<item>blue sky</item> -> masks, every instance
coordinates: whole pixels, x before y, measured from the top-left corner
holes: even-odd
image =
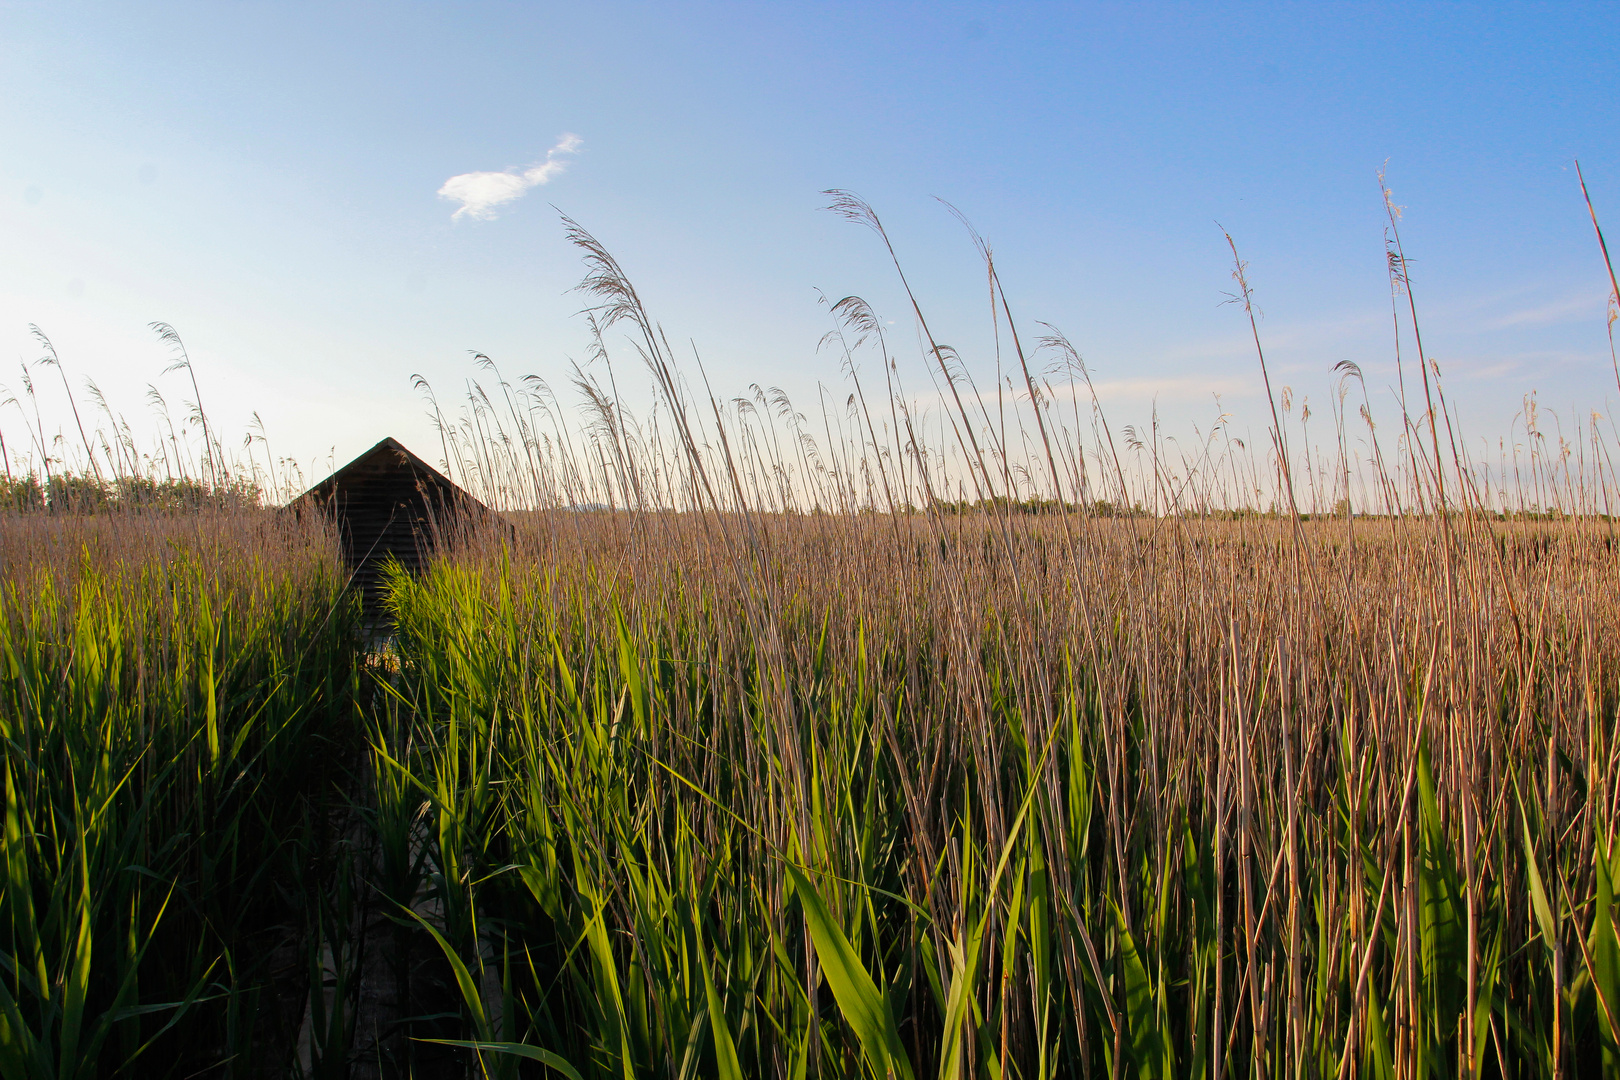
[[[622,261],[672,340],[694,343],[718,392],[780,384],[803,408],[841,381],[837,358],[815,348],[830,322],[815,293],[860,294],[910,335],[894,276],[872,235],[818,210],[825,187],[855,189],[883,215],[935,329],[978,372],[992,371],[982,272],[966,233],[931,197],[955,203],[990,241],[1018,316],[1061,326],[1090,362],[1116,424],[1144,422],[1156,405],[1169,430],[1209,425],[1217,392],[1240,426],[1265,427],[1265,407],[1240,311],[1220,303],[1231,284],[1222,224],[1249,261],[1275,377],[1325,413],[1333,364],[1353,358],[1366,370],[1376,406],[1394,379],[1377,171],[1387,158],[1428,345],[1474,439],[1507,433],[1526,393],[1565,413],[1607,408],[1618,399],[1604,329],[1607,282],[1571,165],[1579,157],[1598,208],[1620,240],[1619,8],[1613,5],[589,4],[56,4],[0,3],[0,236],[0,385],[19,391],[18,364],[39,357],[29,324],[49,334],[76,385],[89,376],[138,431],[155,431],[144,395],[152,382],[174,401],[190,396],[147,323],[170,321],[188,344],[212,421],[237,442],[257,411],[276,450],[317,471],[392,433],[430,457],[434,437],[409,378],[420,372],[449,400],[476,374],[469,349],[565,388],[569,361],[587,356],[576,258],[551,204],[591,229]],[[538,182],[482,220],[437,193],[453,176],[534,168],[570,134],[579,142]],[[34,368],[48,429],[72,430],[59,380]],[[25,442],[22,412],[0,410],[8,448]],[[646,384],[625,350],[616,369],[621,387]],[[914,348],[912,387],[927,386]]]

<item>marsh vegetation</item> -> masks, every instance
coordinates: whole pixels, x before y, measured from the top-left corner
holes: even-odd
[[[1,540],[6,893],[0,925],[0,1076],[401,1075],[1056,1077],[1569,1076],[1619,1069],[1620,964],[1614,899],[1620,649],[1610,429],[1594,419],[1556,453],[1539,440],[1499,464],[1468,460],[1421,340],[1392,210],[1390,272],[1410,397],[1380,442],[1357,369],[1344,367],[1325,453],[1268,378],[1270,445],[1247,447],[1220,426],[1187,455],[1152,430],[1110,429],[1077,351],[1055,330],[1026,339],[981,243],[1004,355],[994,391],[981,388],[912,302],[939,406],[925,417],[898,379],[880,318],[854,296],[828,306],[850,399],[810,421],[769,387],[728,401],[692,391],[626,275],[602,245],[574,223],[600,357],[623,339],[656,385],[656,404],[638,420],[606,379],[577,368],[582,425],[539,380],[488,379],[455,414],[429,396],[448,474],[505,512],[505,526],[462,535],[420,578],[393,575],[394,638],[381,649],[360,642],[328,525],[252,509],[111,507],[80,514],[10,511]],[[865,203],[834,192],[833,208],[888,239]],[[1240,307],[1251,292],[1234,248]]]

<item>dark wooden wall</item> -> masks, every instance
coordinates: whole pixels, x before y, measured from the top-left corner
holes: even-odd
[[[433,549],[449,535],[467,526],[473,516],[486,513],[482,505],[392,439],[387,439],[333,474],[303,497],[337,518],[343,554],[354,587],[361,593],[365,619],[372,624],[385,618],[382,572],[390,557],[414,574],[419,573]]]

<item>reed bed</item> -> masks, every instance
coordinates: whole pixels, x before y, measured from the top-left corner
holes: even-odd
[[[763,529],[760,571],[743,579],[706,556],[714,537],[697,520],[549,514],[396,587],[402,673],[393,681],[398,722],[379,731],[377,762],[422,820],[423,876],[443,899],[445,941],[469,974],[467,1038],[543,1046],[584,1075],[1559,1075],[1613,1061],[1615,716],[1615,570],[1608,529],[1533,526],[1439,543],[1427,523],[1387,523],[1350,541],[1344,525],[1273,522],[1087,522],[1070,537],[1052,517],[781,520]]]
[[[1620,948],[1614,899],[1620,694],[1612,423],[1572,417],[1556,447],[1532,398],[1496,461],[1474,459],[1423,340],[1392,201],[1389,262],[1400,393],[1391,416],[1377,415],[1356,365],[1339,365],[1329,435],[1268,371],[1247,268],[1233,244],[1233,276],[1267,394],[1266,441],[1246,446],[1223,417],[1187,452],[1153,425],[1113,428],[1077,350],[1058,331],[1023,332],[980,238],[998,353],[974,369],[935,336],[895,257],[931,392],[908,391],[882,319],[858,296],[830,303],[827,339],[849,394],[810,419],[771,386],[727,399],[695,388],[613,255],[575,222],[594,356],[572,373],[584,423],[537,377],[508,383],[488,356],[459,413],[422,382],[447,473],[504,514],[469,531],[452,526],[422,577],[390,572],[391,640],[364,642],[323,523],[234,505],[257,501],[258,466],[230,466],[198,407],[201,452],[170,435],[159,500],[124,495],[133,443],[83,437],[85,470],[53,473],[42,424],[32,438],[48,476],[13,481],[0,572],[7,808],[0,1076],[191,1075],[702,1077],[1560,1077],[1620,1071]],[[835,191],[829,207],[894,247],[870,206]],[[619,396],[626,353],[654,388],[646,408]]]
[[[1288,390],[1273,394],[1245,265],[1233,247],[1234,273],[1272,405],[1269,450],[1209,438],[1202,456],[1168,456],[1156,432],[1115,438],[1103,413],[1037,376],[982,243],[1012,394],[988,398],[911,302],[942,404],[930,436],[896,381],[878,319],[858,297],[831,305],[853,392],[819,443],[778,391],[725,402],[689,390],[660,330],[609,252],[576,225],[598,328],[622,324],[660,393],[654,415],[638,423],[604,382],[576,373],[593,421],[580,450],[542,433],[544,388],[474,394],[459,424],[439,417],[446,463],[493,498],[540,506],[392,590],[398,633],[374,767],[398,798],[392,822],[400,906],[431,896],[442,917],[432,930],[463,995],[464,1038],[484,1071],[512,1075],[524,1061],[576,1076],[1560,1076],[1615,1071],[1620,975],[1614,908],[1616,578],[1607,448],[1595,421],[1579,442],[1496,471],[1469,459],[1421,338],[1392,205],[1390,263],[1398,333],[1416,354],[1395,442],[1351,452],[1345,399],[1360,371],[1344,369],[1335,443],[1326,453],[1294,434]],[[866,397],[852,353],[880,349],[886,392]],[[1055,331],[1038,344],[1088,388],[1079,354]],[[834,192],[833,209],[888,238],[866,204]]]
[[[352,712],[359,654],[351,633],[354,618],[329,532],[321,524],[257,513],[138,516],[8,515],[0,522],[0,741],[4,757],[4,876],[0,884],[0,1077],[189,1076],[225,1062],[219,1075],[282,1075],[297,1037],[309,973],[303,946],[329,881],[323,877],[325,813],[345,750],[359,730]]]

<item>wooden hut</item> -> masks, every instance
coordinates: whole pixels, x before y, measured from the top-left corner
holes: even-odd
[[[297,508],[312,507],[335,516],[345,563],[351,575],[351,585],[361,592],[365,622],[373,628],[383,619],[382,568],[391,557],[415,575],[441,540],[489,513],[484,506],[393,438],[385,438],[299,497],[292,505]]]

